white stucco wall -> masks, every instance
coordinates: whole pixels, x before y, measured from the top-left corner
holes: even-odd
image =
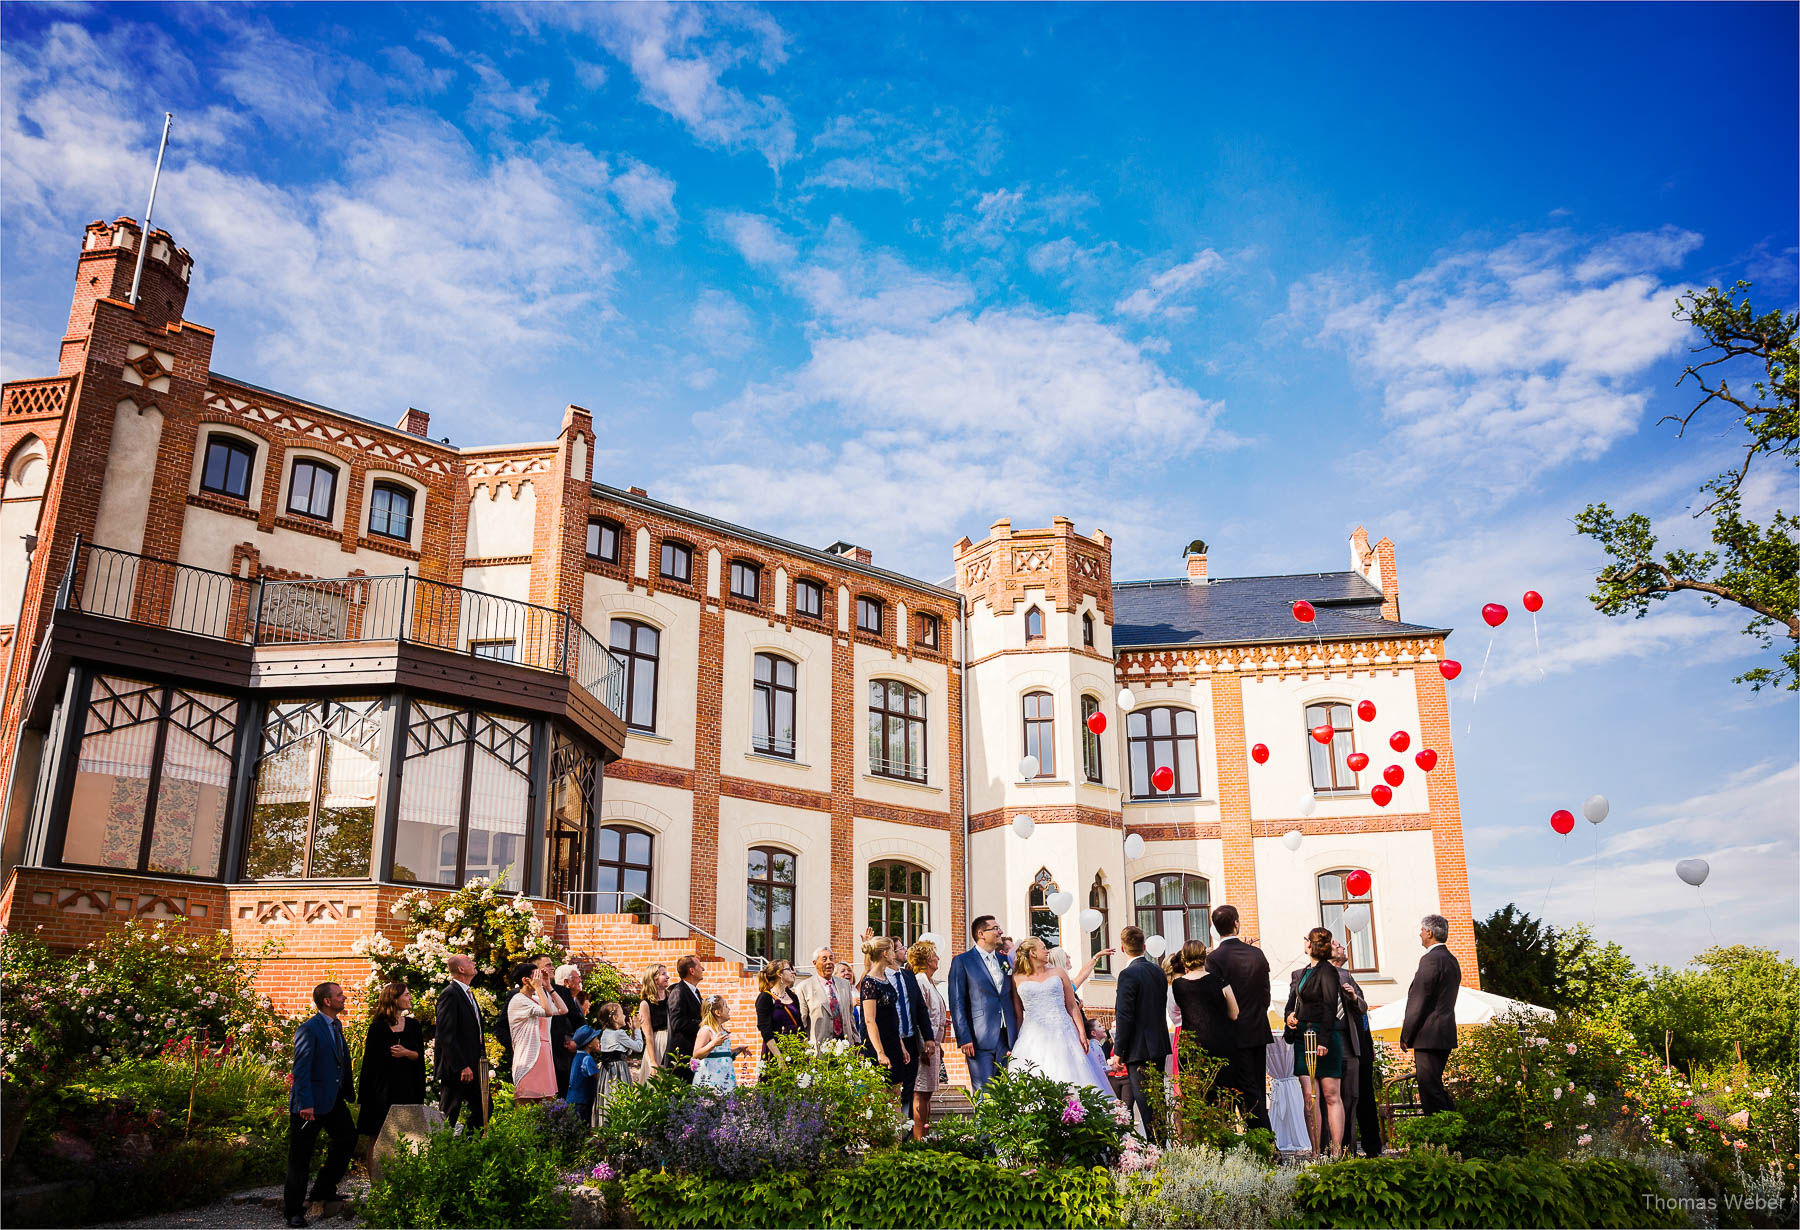
[[[916,865],[930,874],[930,929],[944,938],[951,951],[959,947],[952,938],[951,841],[949,831],[901,824],[859,816],[854,821],[853,847],[856,872],[854,894],[853,934],[860,935],[868,916],[868,866],[873,862],[897,859]],[[859,950],[853,961],[859,970],[863,965]]]
[[[1248,763],[1252,818],[1263,819],[1299,816],[1302,802],[1313,795],[1309,738],[1303,712],[1309,703],[1344,701],[1353,709],[1364,698],[1376,704],[1375,721],[1354,720],[1354,748],[1369,755],[1370,763],[1358,777],[1359,789],[1353,793],[1319,795],[1314,815],[1325,818],[1358,815],[1416,813],[1429,810],[1426,776],[1413,759],[1422,746],[1416,689],[1409,669],[1399,671],[1341,672],[1328,677],[1254,677],[1243,680],[1246,747],[1262,741],[1271,749],[1267,764]],[[1389,764],[1399,764],[1407,774],[1386,810],[1376,806],[1368,798],[1368,789],[1382,780],[1382,772]],[[1407,752],[1397,754],[1389,747],[1389,735],[1402,729],[1412,737]]]
[[[620,824],[648,831],[653,835],[650,899],[673,915],[685,919],[691,917],[692,817],[691,796],[685,791],[634,781],[606,778],[602,790],[600,824]],[[667,918],[653,919],[664,937],[683,936],[688,931]]]
[[[527,555],[534,551],[535,506],[536,496],[535,485],[527,478],[504,484],[495,482],[478,485],[471,497],[465,555],[472,559]]]
[[[855,687],[854,711],[857,715],[856,759],[856,794],[862,798],[914,808],[941,809],[948,807],[948,786],[951,774],[948,671],[938,663],[917,658],[910,661],[889,650],[858,644],[854,650]],[[927,725],[926,782],[922,784],[875,776],[870,772],[868,723],[870,681],[878,678],[905,681],[925,692]]]
[[[692,599],[664,592],[652,595],[640,590],[628,590],[625,584],[596,574],[587,574],[584,587],[583,624],[600,643],[609,645],[613,618],[630,618],[659,629],[656,730],[652,734],[628,730],[625,758],[690,769],[695,765],[700,605]]]
[[[831,785],[831,684],[832,640],[828,634],[796,628],[791,632],[764,619],[728,609],[724,616],[724,711],[722,717],[721,772],[727,776],[741,777],[801,789],[829,792]],[[753,752],[754,680],[754,655],[767,652],[795,662],[796,747],[793,760]]]
[[[811,949],[830,942],[832,907],[830,879],[830,814],[725,796],[719,802],[719,825],[717,915],[719,937],[734,947],[743,947],[747,912],[746,888],[748,851],[754,846],[773,846],[796,855],[794,959],[797,968],[808,968]]]
[[[141,407],[130,399],[122,400],[116,408],[113,434],[103,481],[94,539],[98,544],[131,553],[140,553],[142,546],[163,422],[162,412],[154,406]]]

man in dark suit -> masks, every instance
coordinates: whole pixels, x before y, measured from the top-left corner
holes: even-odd
[[[454,1130],[463,1109],[467,1108],[472,1129],[484,1128],[489,1114],[483,1079],[486,1065],[485,1035],[479,1008],[471,987],[476,967],[470,956],[457,954],[447,961],[452,980],[439,990],[436,1003],[434,1046],[434,1067],[442,1092],[440,1105],[448,1125]]]
[[[704,975],[698,956],[690,954],[679,959],[676,968],[678,982],[668,991],[668,1046],[666,1064],[678,1079],[691,1084],[694,1074],[690,1065],[694,1045],[701,1023],[702,1000],[697,988]]]
[[[1148,1098],[1147,1083],[1149,1072],[1161,1073],[1164,1061],[1172,1052],[1166,1017],[1168,979],[1159,965],[1145,955],[1145,934],[1137,925],[1127,925],[1121,933],[1121,947],[1128,960],[1118,976],[1115,994],[1115,1052],[1125,1063],[1131,1101],[1136,1108],[1146,1136],[1157,1144],[1164,1140],[1162,1121],[1154,1114]]]
[[[288,1161],[283,1202],[284,1219],[289,1227],[305,1227],[304,1201],[344,1200],[335,1187],[348,1168],[356,1140],[355,1126],[347,1104],[355,1095],[348,1045],[339,1018],[346,1004],[341,985],[329,982],[317,985],[311,995],[318,1012],[301,1024],[296,1033],[288,1131]],[[305,1193],[312,1158],[320,1130],[329,1134],[327,1157],[313,1184],[310,1196]]]
[[[587,1023],[579,1002],[583,977],[579,966],[567,964],[554,969],[552,991],[563,1004],[566,1012],[551,1018],[551,1038],[553,1062],[557,1078],[559,1094],[566,1099],[569,1086],[569,1075],[577,1050],[574,1040],[575,1031]]]
[[[906,962],[907,947],[899,937],[890,937],[891,962],[887,979],[897,992],[896,1004],[901,1039],[909,1058],[905,1063],[894,1067],[893,1073],[901,1085],[901,1105],[910,1115],[922,1056],[924,1038],[920,1027],[927,1019],[924,1000],[914,973]]]
[[[1460,964],[1447,947],[1448,924],[1444,916],[1427,914],[1420,924],[1420,942],[1426,949],[1410,986],[1400,1041],[1402,1049],[1413,1051],[1423,1114],[1454,1110],[1454,1104],[1441,1078],[1448,1058],[1457,1041],[1454,1011],[1460,986]]]
[[[1019,1030],[1009,979],[1012,965],[998,949],[1003,933],[991,915],[980,915],[970,925],[975,944],[952,959],[948,993],[952,1030],[968,1065],[973,1089],[980,1091],[1006,1061]]]
[[[1238,1003],[1238,1014],[1230,1029],[1234,1051],[1219,1079],[1220,1086],[1238,1092],[1248,1127],[1272,1130],[1267,1101],[1266,1072],[1267,1046],[1274,1038],[1267,1019],[1270,1002],[1270,966],[1263,952],[1238,937],[1239,911],[1227,903],[1212,911],[1212,925],[1221,937],[1208,956],[1205,968],[1228,983]]]

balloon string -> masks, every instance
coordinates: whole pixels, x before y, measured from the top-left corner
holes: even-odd
[[[1543,901],[1540,906],[1540,917],[1544,916],[1547,906],[1548,898],[1553,887],[1558,869],[1560,868],[1553,867],[1550,879],[1547,885]],[[1567,841],[1565,836],[1564,841],[1566,847]]]
[[[1493,646],[1494,636],[1491,631],[1489,644],[1485,652],[1480,673],[1471,697],[1471,710],[1478,701],[1479,691]],[[1472,711],[1469,721],[1465,728],[1466,737],[1472,728]]]
[[[1702,906],[1703,912],[1707,922],[1709,932],[1715,947],[1720,946],[1718,938],[1712,924],[1709,911],[1706,906],[1703,890],[1696,884],[1696,891]]]
[[[1540,678],[1546,677],[1546,673],[1541,664],[1541,643],[1539,639],[1536,612],[1532,612],[1534,635],[1534,657],[1540,673]]]
[[[1591,913],[1594,927],[1598,930],[1597,893],[1599,864],[1598,841],[1598,825],[1591,825],[1594,839],[1593,843],[1594,851],[1593,859],[1594,863]]]

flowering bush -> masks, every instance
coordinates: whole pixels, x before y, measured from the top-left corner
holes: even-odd
[[[778,1095],[816,1100],[824,1107],[827,1131],[835,1144],[850,1150],[885,1147],[894,1144],[899,1126],[895,1098],[886,1075],[849,1042],[829,1041],[816,1047],[802,1034],[778,1036],[775,1044],[781,1058],[765,1065],[759,1077],[758,1086]]]
[[[974,1113],[966,1119],[938,1121],[927,1140],[927,1146],[996,1161],[1003,1166],[1044,1167],[1124,1165],[1128,1154],[1134,1166],[1154,1164],[1131,1132],[1129,1110],[1091,1087],[1078,1088],[1049,1079],[1027,1068],[1010,1068],[997,1073],[973,1099]]]
[[[1127,1201],[1124,1225],[1151,1228],[1199,1227],[1258,1227],[1293,1224],[1296,1168],[1274,1166],[1242,1149],[1227,1150],[1176,1145],[1157,1157],[1135,1177],[1124,1175],[1118,1182]]]
[[[503,997],[510,994],[509,973],[514,963],[546,955],[561,963],[564,951],[545,933],[535,910],[522,893],[511,897],[496,891],[486,879],[477,877],[451,895],[439,896],[420,888],[404,894],[392,907],[393,916],[404,920],[410,940],[397,950],[387,935],[378,931],[355,941],[352,950],[369,961],[371,973],[365,987],[372,996],[383,982],[402,981],[414,992],[415,1000],[449,982],[448,961],[453,954],[468,954],[476,963],[475,985]]]

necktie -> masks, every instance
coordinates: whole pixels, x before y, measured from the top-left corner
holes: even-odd
[[[828,1010],[832,1019],[833,1034],[835,1038],[843,1038],[844,1030],[839,1000],[835,990],[835,980],[827,978],[826,984],[828,995]]]

